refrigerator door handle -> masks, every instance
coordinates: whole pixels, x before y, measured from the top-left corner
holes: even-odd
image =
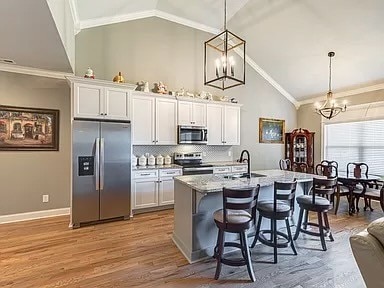
[[[99,190],[100,176],[99,172],[100,162],[100,138],[96,138],[95,157],[95,168],[96,166],[95,173],[95,184],[96,190]]]
[[[104,138],[101,138],[100,141],[100,190],[103,190],[104,188],[104,155]]]

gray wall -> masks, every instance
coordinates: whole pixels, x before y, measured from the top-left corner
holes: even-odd
[[[60,109],[60,142],[59,151],[18,151],[0,151],[1,172],[0,177],[1,188],[0,215],[19,213],[69,207],[70,191],[70,88],[65,81],[5,72],[0,72],[0,105],[6,105],[26,107]],[[42,203],[42,194],[49,194],[50,202]]]
[[[218,96],[225,95],[237,98],[243,104],[241,120],[241,146],[233,149],[233,159],[239,158],[241,149],[248,149],[252,154],[252,165],[253,169],[270,168],[277,168],[279,159],[283,156],[284,144],[258,144],[258,117],[268,117],[286,120],[286,131],[291,130],[296,127],[296,109],[291,103],[247,65],[246,86],[229,89],[224,92],[204,86],[203,81],[203,56],[204,42],[213,36],[204,32],[157,18],[149,18],[127,22],[82,30],[76,37],[76,75],[83,76],[88,66],[92,67],[97,78],[111,80],[120,70],[127,82],[135,83],[142,80],[150,82],[152,88],[153,83],[161,80],[167,85],[169,90],[178,90],[183,87],[193,92],[198,92],[202,90],[209,91]]]
[[[299,127],[307,129],[315,133],[315,141],[314,145],[315,159],[315,164],[320,163],[321,159],[321,116],[314,112],[314,104],[307,104],[299,107],[297,119]],[[367,103],[382,101],[384,101],[384,90],[375,91],[337,99],[338,102],[341,103],[346,100],[349,106],[357,105]],[[324,97],[325,100],[325,94]]]

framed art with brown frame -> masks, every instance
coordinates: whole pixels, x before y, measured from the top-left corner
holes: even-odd
[[[59,151],[59,110],[32,108],[5,106],[0,105],[0,151],[23,151],[27,150],[31,151],[35,150],[40,151]]]
[[[259,118],[259,143],[280,143],[280,144],[284,143],[285,127],[285,120],[274,119],[264,118]]]

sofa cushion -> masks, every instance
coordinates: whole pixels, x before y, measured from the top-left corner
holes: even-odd
[[[376,220],[369,224],[367,228],[368,233],[372,235],[381,242],[382,245],[384,245],[384,217]]]

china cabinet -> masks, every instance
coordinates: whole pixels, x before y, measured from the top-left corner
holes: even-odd
[[[289,133],[285,133],[285,158],[291,160],[292,166],[297,167],[306,167],[305,171],[297,171],[302,172],[313,173],[314,169],[314,132],[311,132],[306,129],[298,128]]]

